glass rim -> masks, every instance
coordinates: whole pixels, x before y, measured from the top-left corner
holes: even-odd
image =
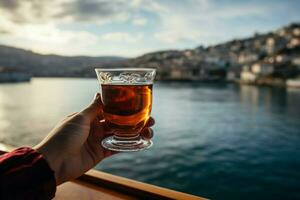
[[[155,71],[158,69],[154,68],[95,68],[96,73],[98,71]]]

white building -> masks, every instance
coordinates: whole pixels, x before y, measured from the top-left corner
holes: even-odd
[[[274,66],[268,63],[266,63],[260,62],[262,63],[256,63],[251,66],[251,71],[255,74],[265,76],[263,75],[268,75],[273,73],[274,69]]]
[[[266,42],[266,49],[269,54],[273,53],[275,49],[275,39],[271,37],[267,39]]]
[[[170,74],[171,78],[179,79],[182,78],[183,74],[181,70],[179,69],[175,69],[177,68],[173,69],[172,69]]]
[[[253,72],[249,71],[242,71],[240,77],[241,75],[241,79],[243,82],[250,83],[254,83],[257,79],[257,74],[256,76]]]
[[[217,63],[221,60],[220,59],[219,57],[211,56],[207,56],[205,59],[206,62],[209,63]]]
[[[252,62],[258,59],[258,55],[254,53],[243,53],[239,55],[238,59],[238,63],[242,64]]]
[[[300,68],[300,55],[299,57],[295,57],[292,61],[293,64],[299,66]]]
[[[193,51],[191,50],[187,50],[183,52],[184,56],[188,57],[188,58],[192,57],[193,53]]]
[[[287,86],[289,87],[293,87],[300,88],[300,79],[288,79],[286,83]]]
[[[300,45],[300,39],[298,38],[292,38],[288,44],[287,46],[290,48],[296,47],[296,46]]]
[[[279,54],[281,55],[277,55],[275,58],[276,62],[279,63],[285,63],[289,61],[290,61],[291,57],[287,55],[283,54]]]
[[[173,68],[172,70],[171,68],[170,77],[172,79],[190,79],[193,75],[191,70],[184,68]]]
[[[300,36],[300,28],[294,28],[293,30],[293,34],[296,36]]]
[[[283,28],[282,28],[277,31],[276,32],[277,34],[281,36],[285,36],[286,34],[286,30]]]
[[[249,83],[255,83],[258,79],[259,78],[270,74],[273,73],[274,69],[274,66],[271,64],[263,62],[259,62],[261,63],[257,63],[253,64],[250,68],[249,66],[245,66],[244,65],[243,70],[240,75],[241,79],[242,82]]]
[[[247,65],[244,65],[241,73],[240,76],[241,81],[245,83],[254,83],[256,81],[257,77],[251,70],[251,67]]]

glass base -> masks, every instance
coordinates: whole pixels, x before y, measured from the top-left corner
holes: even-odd
[[[135,139],[127,140],[121,140],[118,138],[117,140],[113,135],[102,140],[101,145],[105,148],[109,150],[123,152],[129,152],[140,151],[148,148],[152,146],[153,142],[150,140],[143,140],[143,139],[139,137]]]

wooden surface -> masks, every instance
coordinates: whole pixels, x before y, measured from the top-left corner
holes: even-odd
[[[124,194],[119,192],[104,188],[96,186],[93,184],[91,184],[75,180],[75,181],[65,183],[58,187],[57,190],[54,200],[66,200],[70,199],[75,200],[123,200],[137,200],[137,198]]]
[[[82,176],[77,179],[85,182],[92,183],[97,186],[102,187],[109,188],[115,191],[119,191],[126,194],[136,197],[139,199],[156,199],[160,200],[167,199],[177,199],[200,200],[204,200],[205,198],[200,197],[180,192],[148,184],[118,176],[94,170],[90,170]]]
[[[205,198],[200,197],[176,191],[152,185],[136,181],[122,177],[94,170],[90,170],[85,174],[77,179],[63,184],[57,188],[55,200],[78,200],[76,199],[85,200],[122,200],[120,199],[129,200],[143,199],[158,200],[170,199],[197,200],[204,200]],[[0,154],[13,150],[14,148],[11,146],[0,143]]]

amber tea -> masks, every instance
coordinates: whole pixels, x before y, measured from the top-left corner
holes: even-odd
[[[101,85],[102,93],[102,98],[104,114],[105,119],[111,129],[115,130],[115,136],[120,137],[136,137],[145,125],[150,116],[152,105],[152,84],[142,85],[118,85],[108,84],[106,85]]]

